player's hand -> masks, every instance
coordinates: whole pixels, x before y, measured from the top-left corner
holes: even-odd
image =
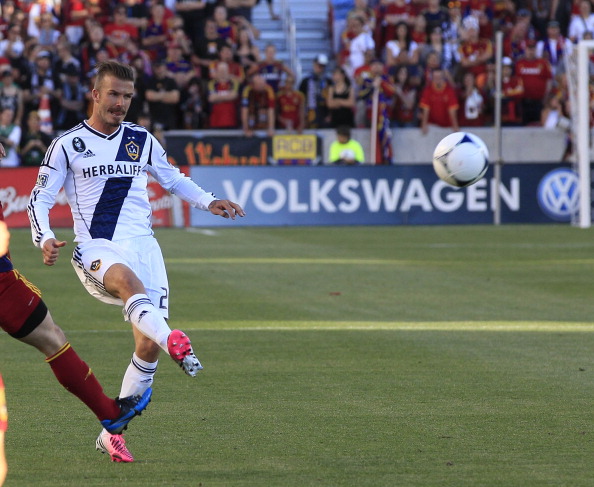
[[[227,218],[235,219],[236,216],[244,217],[245,213],[241,206],[229,200],[213,200],[209,205],[208,209],[212,214],[221,216]]]
[[[6,152],[4,147],[1,143],[0,146],[0,158],[2,158],[6,157]]]
[[[44,242],[42,250],[44,264],[48,266],[53,266],[56,262],[59,256],[60,248],[65,246],[68,243],[65,241],[59,241],[53,238],[50,238]]]

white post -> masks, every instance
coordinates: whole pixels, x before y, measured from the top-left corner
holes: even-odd
[[[501,116],[502,94],[502,58],[503,32],[499,31],[496,34],[496,55],[495,59],[496,77],[495,100],[495,135],[494,172],[495,186],[494,203],[494,225],[501,225],[501,197],[500,193],[501,181],[501,171],[503,162],[502,157],[502,135]]]
[[[579,227],[588,229],[591,225],[590,157],[589,150],[590,126],[590,114],[589,65],[589,53],[588,49],[594,47],[594,41],[589,41],[580,41],[578,44],[578,60],[577,64],[578,68],[577,84],[578,88],[578,127],[576,131],[577,139],[577,151],[579,179],[579,195],[580,199],[579,208]]]

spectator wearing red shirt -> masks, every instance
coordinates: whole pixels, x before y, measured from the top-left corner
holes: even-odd
[[[137,27],[127,21],[127,8],[123,5],[117,5],[113,12],[113,21],[105,25],[104,30],[105,35],[108,41],[115,45],[118,51],[118,54],[122,54],[126,50],[126,46],[130,40],[136,41],[139,37]]]
[[[515,70],[516,74],[522,81],[524,88],[524,94],[522,100],[523,124],[526,125],[540,122],[544,99],[551,90],[553,78],[550,63],[545,59],[536,57],[536,41],[530,39],[526,45],[526,51],[525,56],[517,61]]]
[[[66,2],[62,6],[62,15],[64,26],[64,31],[71,45],[79,45],[84,35],[84,30],[85,20],[91,16],[91,12],[85,0],[71,0]]]
[[[428,124],[433,124],[442,127],[451,127],[454,132],[459,131],[459,127],[457,117],[457,112],[459,108],[459,103],[454,88],[447,83],[444,71],[440,67],[431,73],[431,79],[425,86],[421,94],[419,105],[421,112],[421,129],[423,134],[428,133]]]
[[[377,22],[376,23],[376,30],[374,34],[375,46],[384,46],[388,39],[394,39],[396,26],[399,22],[405,22],[412,27],[414,19],[414,12],[409,3],[405,0],[392,0],[388,2],[380,2],[377,8],[376,13]]]
[[[228,63],[220,62],[217,65],[214,78],[208,82],[208,101],[210,105],[210,128],[225,129],[234,129],[239,127],[238,113],[239,85],[238,81],[230,76]]]
[[[459,44],[460,65],[462,68],[463,72],[470,71],[475,75],[477,86],[483,87],[486,82],[487,70],[487,62],[493,57],[493,45],[489,38],[479,38],[479,21],[474,17],[467,17],[463,20],[464,34],[464,40]]]
[[[277,105],[277,127],[302,134],[305,124],[305,96],[299,91],[294,88],[295,80],[292,75],[287,75],[284,83],[281,87],[277,95],[276,101]]]
[[[521,101],[524,94],[524,89],[522,79],[514,75],[514,68],[512,58],[504,57],[502,61],[502,102],[501,115],[502,125],[507,126],[520,126],[522,123],[522,118]]]
[[[233,49],[228,45],[221,45],[219,52],[219,58],[211,63],[209,67],[209,78],[213,80],[216,76],[217,68],[220,63],[227,63],[230,77],[235,80],[241,85],[245,79],[245,74],[242,65],[234,60]]]
[[[255,130],[266,130],[269,137],[274,136],[276,98],[274,91],[266,81],[263,75],[256,73],[251,75],[249,84],[242,90],[241,105],[241,114],[242,128],[245,135],[249,137],[253,136]]]

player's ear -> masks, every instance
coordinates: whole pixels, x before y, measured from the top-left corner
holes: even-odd
[[[92,92],[92,97],[93,101],[98,101],[99,97],[99,91],[97,89],[93,89]]]

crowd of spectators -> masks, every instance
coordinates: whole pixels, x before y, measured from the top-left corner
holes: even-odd
[[[373,95],[378,93],[381,128],[418,127],[425,133],[431,124],[457,129],[461,126],[488,126],[493,123],[493,95],[495,87],[494,42],[496,31],[504,32],[502,124],[556,126],[568,117],[568,98],[563,59],[579,39],[591,38],[594,31],[594,0],[331,0],[333,51],[319,53],[308,73],[299,81],[289,67],[277,58],[275,45],[257,48],[258,29],[250,19],[255,0],[2,0],[0,20],[0,139],[9,153],[0,165],[38,165],[53,135],[72,127],[89,116],[95,63],[112,58],[129,63],[137,71],[136,91],[127,120],[144,124],[157,133],[173,129],[241,129],[247,137],[258,131],[271,135],[279,128],[300,133],[305,129],[371,126]],[[268,6],[271,18],[277,18],[270,0]]]

